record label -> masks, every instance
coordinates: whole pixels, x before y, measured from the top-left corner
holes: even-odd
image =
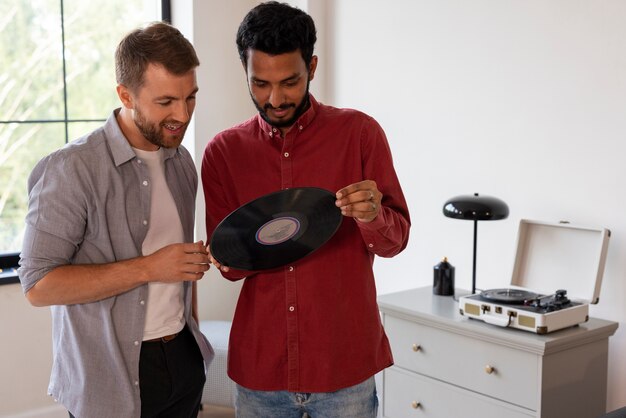
[[[213,233],[210,243],[211,253],[222,265],[238,269],[255,271],[281,267],[303,258],[319,248],[331,239],[340,226],[343,218],[340,209],[335,206],[336,197],[334,193],[320,188],[310,187],[301,187],[282,190],[262,196],[239,207],[222,220]]]
[[[274,219],[266,223],[257,231],[256,238],[257,242],[264,245],[274,245],[279,244],[290,239],[296,235],[300,229],[300,223],[296,218],[290,217],[282,217],[280,218]]]

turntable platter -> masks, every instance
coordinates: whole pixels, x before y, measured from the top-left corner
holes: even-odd
[[[485,290],[479,295],[484,299],[492,302],[514,304],[522,304],[526,301],[536,299],[541,296],[536,293],[521,289],[503,288],[501,289],[493,289]]]

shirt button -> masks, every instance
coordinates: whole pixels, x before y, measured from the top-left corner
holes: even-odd
[[[290,306],[289,309],[290,312],[292,312],[296,309],[295,308],[294,306]]]
[[[143,220],[142,224],[143,222],[143,225],[147,225],[148,223],[148,221],[147,220]]]
[[[145,305],[145,301],[143,300],[141,300],[140,303],[140,305]]]
[[[278,129],[274,128],[273,127],[272,132],[277,132],[277,130]]]
[[[287,152],[285,152],[284,155],[287,159],[289,157],[289,153]]]
[[[134,341],[134,345],[137,346],[139,345],[139,342],[138,341]]]
[[[134,385],[137,386],[139,385],[139,383],[136,379],[136,381],[134,381]]]
[[[303,126],[301,125],[299,125],[299,130],[303,130]]]
[[[138,159],[137,162],[139,164],[143,163],[142,162],[142,160]]]
[[[369,245],[368,243],[368,247],[371,248],[374,246],[371,242]]]
[[[273,137],[273,132],[269,132],[269,136],[272,137]]]
[[[142,183],[143,186],[147,186],[148,185],[148,181],[144,180]]]
[[[290,266],[289,269],[290,272],[294,270],[294,267],[292,266]]]

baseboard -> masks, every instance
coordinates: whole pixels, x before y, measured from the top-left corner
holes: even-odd
[[[33,409],[17,413],[12,413],[9,415],[0,415],[0,418],[67,418],[68,414],[67,410],[61,405],[55,405],[43,408]]]

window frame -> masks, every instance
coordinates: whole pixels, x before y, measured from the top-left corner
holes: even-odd
[[[77,122],[103,122],[107,119],[74,119],[68,118],[67,88],[65,68],[66,59],[65,54],[65,45],[64,6],[64,0],[60,0],[62,49],[63,92],[64,110],[64,119],[34,120],[23,121],[7,120],[0,120],[0,124],[29,124],[38,123],[42,124],[55,123],[63,123],[65,127],[65,143],[69,143],[69,124]],[[12,284],[19,283],[19,278],[17,272],[19,265],[20,251],[12,251],[10,252],[0,252],[0,285]],[[161,20],[171,24],[171,0],[161,0]]]

